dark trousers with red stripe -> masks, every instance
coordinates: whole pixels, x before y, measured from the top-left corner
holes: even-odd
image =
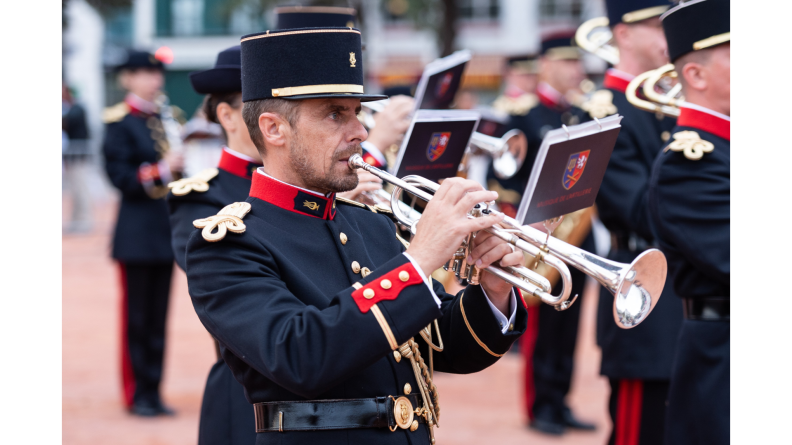
[[[666,405],[669,386],[669,381],[650,381],[631,379],[609,379],[611,390],[609,402],[609,411],[613,425],[608,445],[663,445]]]
[[[160,403],[159,387],[161,379],[165,340],[165,327],[173,266],[173,262],[167,263],[141,264],[120,263],[122,287],[122,378],[124,401],[127,407],[136,404],[148,406],[155,406]]]

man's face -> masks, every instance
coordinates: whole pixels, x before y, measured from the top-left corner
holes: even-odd
[[[712,102],[716,104],[719,110],[725,110],[724,114],[730,115],[730,43],[725,43],[712,49],[712,53],[708,62],[705,68],[708,72],[709,89],[708,93]]]
[[[367,138],[367,132],[357,118],[361,108],[359,99],[333,98],[303,100],[300,106],[298,117],[292,132],[289,157],[291,167],[303,180],[307,188],[331,192],[342,192],[354,189],[358,183],[358,175],[349,169],[347,161],[354,154],[362,154],[360,143]]]
[[[661,20],[657,16],[629,26],[629,39],[633,47],[632,55],[640,60],[638,61],[645,71],[658,68],[668,63],[667,48],[667,43],[665,38]]]
[[[133,71],[128,71],[122,74],[121,81],[123,87],[134,94],[147,101],[154,101],[163,87],[164,81],[164,76],[162,70],[151,68],[141,68]]]
[[[547,81],[550,84],[562,94],[566,94],[568,91],[578,87],[585,76],[580,60],[574,59],[548,60],[545,61],[543,69],[543,76]]]
[[[511,84],[515,86],[523,91],[530,93],[534,93],[536,88],[537,82],[537,74],[529,74],[519,71],[513,69],[509,72],[507,81]]]

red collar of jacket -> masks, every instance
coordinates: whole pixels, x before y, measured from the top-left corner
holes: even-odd
[[[232,152],[229,148],[224,147],[218,164],[218,168],[237,176],[251,180],[255,171],[263,163],[249,159],[243,155]]]
[[[251,185],[250,196],[264,201],[286,210],[311,217],[329,220],[333,220],[336,214],[335,199],[336,194],[332,193],[327,197],[285,183],[260,172],[256,172],[253,176]]]
[[[635,77],[627,73],[612,68],[607,70],[604,78],[603,85],[604,88],[612,89],[620,92],[625,93],[630,81]]]
[[[677,125],[699,129],[713,134],[726,140],[730,140],[730,120],[720,116],[708,109],[691,104],[680,106],[680,115],[677,120]]]
[[[549,108],[559,110],[565,110],[569,108],[569,105],[566,101],[561,93],[545,82],[540,82],[537,87],[536,93],[541,103]]]

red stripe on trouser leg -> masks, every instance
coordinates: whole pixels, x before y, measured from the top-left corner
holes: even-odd
[[[125,406],[129,408],[133,403],[135,388],[135,380],[130,358],[128,336],[128,298],[126,269],[123,263],[119,263],[122,299],[121,297],[121,363],[122,385],[122,390]]]
[[[639,441],[642,404],[642,381],[638,380],[625,380],[620,380],[617,407],[616,425],[613,426],[616,432],[615,437],[615,445],[638,445]]]
[[[535,392],[532,359],[538,333],[538,319],[539,309],[538,305],[527,306],[527,329],[520,341],[520,348],[524,363],[524,397],[526,413],[529,422],[533,420],[534,416],[532,407],[535,400]]]
[[[631,395],[630,429],[627,443],[630,445],[639,445],[640,429],[642,410],[642,401],[643,385],[641,380],[633,380],[633,389]]]

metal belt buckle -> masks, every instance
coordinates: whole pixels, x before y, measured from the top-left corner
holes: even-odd
[[[394,399],[393,413],[395,422],[398,427],[404,429],[410,428],[414,419],[414,410],[410,401],[407,397],[401,396],[401,397]]]

